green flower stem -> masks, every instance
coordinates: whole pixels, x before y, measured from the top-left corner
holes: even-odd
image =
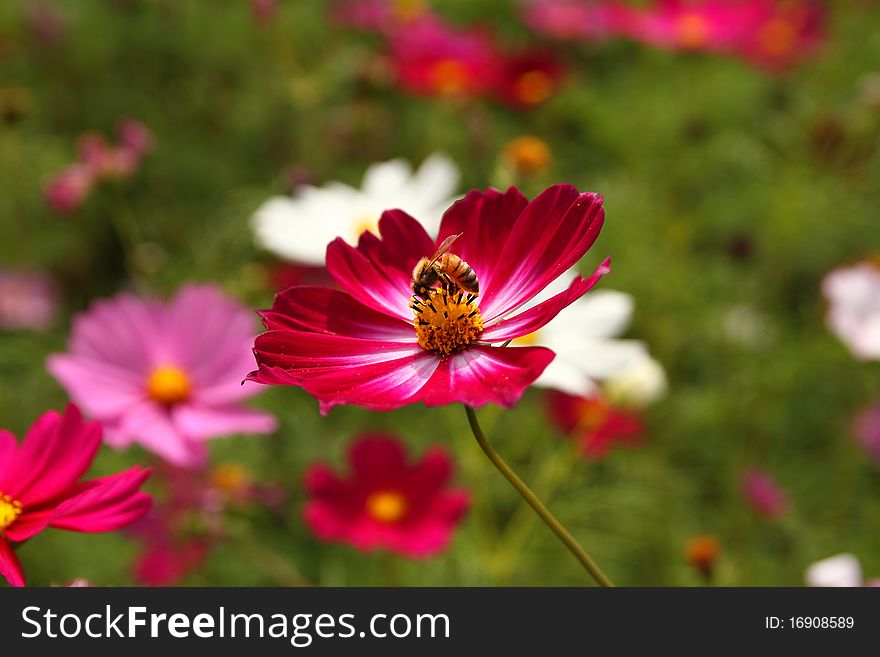
[[[482,430],[480,426],[473,408],[465,406],[466,412],[471,429],[479,445],[492,463],[525,500],[546,525],[550,528],[595,580],[600,586],[613,588],[614,584],[610,580],[570,533],[565,529],[540,500],[507,464],[491,445]]]

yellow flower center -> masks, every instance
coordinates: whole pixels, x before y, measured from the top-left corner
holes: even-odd
[[[176,366],[159,366],[152,371],[147,381],[147,391],[151,399],[159,403],[170,406],[188,399],[191,392],[191,382],[186,373]]]
[[[697,48],[706,44],[709,34],[709,26],[705,18],[697,14],[688,13],[681,16],[678,21],[677,26],[677,33],[679,42],[682,46],[690,48]]]
[[[517,170],[526,173],[531,173],[539,171],[547,167],[553,159],[550,150],[545,141],[533,136],[521,136],[512,140],[505,146],[504,155],[508,162]]]
[[[456,95],[464,93],[468,89],[470,77],[468,70],[462,63],[456,60],[448,59],[444,59],[434,64],[431,68],[429,74],[429,78],[432,86],[436,92],[446,95]]]
[[[759,42],[761,47],[766,54],[779,56],[787,54],[793,47],[795,43],[797,34],[795,27],[791,21],[779,18],[770,21],[763,26],[759,34]]]
[[[368,514],[375,520],[386,523],[393,523],[402,519],[406,513],[407,509],[407,502],[405,498],[401,493],[394,491],[377,491],[369,495],[366,500],[366,509]]]
[[[527,72],[520,76],[515,83],[515,89],[517,97],[520,101],[528,105],[535,105],[545,101],[552,95],[555,86],[552,78],[545,72],[536,70]]]
[[[0,534],[14,522],[22,512],[22,506],[20,502],[11,498],[11,497],[0,492]]]
[[[227,462],[219,464],[211,473],[211,480],[214,486],[220,490],[227,493],[237,493],[247,488],[250,483],[250,476],[248,470],[242,466],[236,463]]]
[[[476,340],[483,330],[483,321],[478,308],[475,303],[475,295],[466,293],[456,287],[454,283],[445,280],[443,286],[429,290],[429,300],[414,295],[411,304],[415,317],[414,324],[419,344],[423,349],[445,355],[462,350]]]

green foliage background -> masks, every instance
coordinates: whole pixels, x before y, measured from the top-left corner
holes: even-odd
[[[318,179],[358,183],[368,163],[402,155],[416,163],[438,149],[451,155],[463,169],[463,189],[497,184],[498,156],[508,139],[524,133],[542,137],[554,151],[553,169],[520,185],[530,197],[553,182],[568,182],[606,195],[607,226],[584,263],[585,270],[611,254],[614,271],[601,285],[634,294],[638,307],[629,335],[646,340],[669,374],[671,392],[648,413],[648,443],[596,463],[579,461],[546,421],[539,391],[530,391],[515,410],[483,409],[479,414],[497,446],[615,580],[622,585],[696,585],[701,580],[681,556],[685,541],[698,533],[715,534],[722,546],[717,585],[798,585],[809,562],[846,550],[860,556],[867,575],[880,576],[880,475],[851,439],[852,413],[880,394],[880,365],[858,363],[826,329],[819,281],[831,269],[880,248],[880,106],[868,102],[864,84],[880,63],[880,10],[858,3],[836,4],[827,48],[788,75],[772,77],[726,57],[659,52],[628,43],[559,45],[571,71],[565,89],[547,105],[527,114],[485,102],[446,103],[408,97],[383,82],[375,62],[380,40],[330,26],[321,2],[283,2],[274,22],[257,26],[246,2],[195,0],[62,3],[71,29],[57,49],[41,46],[24,28],[24,0],[0,4],[1,83],[25,89],[31,99],[23,119],[0,125],[0,264],[49,269],[64,286],[63,317],[49,333],[13,333],[0,335],[0,424],[20,435],[43,410],[62,407],[66,395],[42,367],[46,354],[64,349],[71,316],[96,299],[127,288],[169,296],[184,280],[215,281],[255,309],[272,303],[263,265],[271,260],[253,246],[247,219],[262,199],[287,190],[284,170],[304,166]],[[306,582],[323,585],[576,585],[589,583],[577,565],[492,468],[470,436],[462,409],[412,407],[381,414],[346,406],[321,419],[316,402],[300,390],[273,388],[255,401],[281,419],[277,435],[215,440],[211,459],[245,463],[259,479],[283,483],[291,497],[281,517],[259,509],[235,513],[232,534],[184,584],[267,585]],[[436,441],[448,445],[458,461],[458,482],[473,490],[474,505],[446,555],[417,563],[315,542],[300,522],[302,471],[314,458],[339,463],[347,440],[365,427],[392,429],[419,451]],[[41,198],[41,183],[74,158],[76,137],[88,129],[109,135],[118,116],[137,117],[156,134],[157,147],[131,183],[103,187],[74,216],[55,217]],[[19,550],[31,583],[45,585],[83,576],[100,585],[126,585],[136,544],[124,535],[78,535],[50,530]],[[513,2],[450,0],[439,7],[452,21],[490,23],[509,46],[537,41],[518,21]],[[791,510],[779,520],[760,520],[746,507],[738,488],[739,473],[750,464],[767,467],[790,493]],[[150,458],[136,449],[121,454],[105,449],[94,472],[109,472]],[[737,340],[725,327],[731,312],[753,318],[755,339]]]

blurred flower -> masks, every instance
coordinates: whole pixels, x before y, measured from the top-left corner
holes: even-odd
[[[805,574],[806,585],[813,587],[861,587],[864,583],[861,565],[857,557],[848,553],[842,553],[813,563],[808,568]]]
[[[407,24],[403,29],[395,30],[389,37],[391,57],[398,81],[406,91],[419,95],[449,97],[463,97],[476,96],[492,92],[497,87],[501,72],[498,66],[502,61],[502,55],[496,48],[487,34],[480,30],[458,31],[446,25],[438,19],[430,17]]]
[[[251,12],[256,22],[261,25],[265,25],[271,22],[275,17],[277,13],[279,4],[279,0],[250,0]]]
[[[688,563],[696,569],[704,579],[711,580],[714,574],[714,570],[720,553],[720,546],[716,538],[710,535],[698,535],[687,542],[685,546],[685,557]]]
[[[880,466],[880,404],[876,404],[865,409],[856,417],[854,428],[855,435],[859,444],[879,468]]]
[[[549,51],[531,51],[503,57],[499,80],[496,93],[501,100],[514,107],[529,108],[543,103],[551,98],[560,89],[565,72],[559,60]]]
[[[880,360],[880,268],[874,262],[863,262],[850,267],[842,267],[834,270],[827,275],[822,282],[822,290],[830,305],[826,319],[830,328],[846,345],[857,359],[864,361],[873,360]]]
[[[338,182],[331,182],[322,187],[307,185],[299,187],[293,198],[277,196],[265,201],[252,216],[252,225],[258,245],[286,259],[312,265],[324,265],[328,244],[339,236],[354,243],[364,231],[377,232],[378,220],[384,210],[396,208],[419,217],[432,235],[436,232],[443,209],[448,206],[458,184],[459,174],[455,164],[446,156],[435,154],[426,159],[415,173],[402,158],[374,164],[367,169],[360,190]]]
[[[510,140],[504,147],[502,154],[503,161],[509,168],[520,174],[533,174],[549,167],[552,161],[552,154],[547,144],[537,137],[529,135],[523,135]]]
[[[668,385],[665,371],[660,363],[650,357],[635,358],[631,364],[610,376],[604,383],[604,390],[611,401],[615,404],[632,408],[644,408],[663,396],[666,392]]]
[[[580,38],[593,39],[614,36],[621,36],[664,49],[716,52],[738,57],[768,70],[777,70],[789,66],[814,50],[823,39],[826,14],[822,3],[816,0],[656,0],[636,6],[615,2],[592,2],[588,0],[541,0],[528,4],[524,19],[536,31],[560,38]]]
[[[404,444],[397,438],[382,434],[366,434],[354,440],[349,446],[348,457],[351,473],[343,479],[324,464],[313,464],[306,470],[304,485],[309,498],[304,509],[305,522],[318,539],[325,541],[345,543],[363,552],[383,549],[412,558],[427,558],[442,552],[448,545],[455,530],[469,506],[469,493],[462,489],[450,489],[448,485],[453,469],[451,457],[439,446],[432,447],[416,462],[409,462]]]
[[[141,544],[141,550],[133,565],[135,579],[141,584],[151,586],[169,586],[177,583],[199,567],[226,533],[226,512],[229,507],[245,507],[258,503],[275,509],[285,502],[284,493],[278,487],[255,482],[247,468],[237,463],[225,462],[212,469],[204,468],[196,471],[164,465],[158,468],[154,477],[165,493],[154,506],[150,514],[131,528],[130,532]]]
[[[403,29],[410,23],[418,19],[429,18],[434,16],[433,12],[429,9],[425,0],[342,0],[331,3],[330,8],[330,15],[335,23],[371,32],[390,33],[396,30]]]
[[[116,474],[85,481],[79,481],[91,465],[101,444],[101,426],[97,423],[85,423],[77,408],[69,404],[63,415],[54,411],[43,413],[30,428],[20,445],[9,431],[0,430],[0,574],[13,586],[25,586],[23,569],[13,549],[14,545],[30,539],[49,527],[84,532],[102,532],[115,530],[130,524],[145,514],[151,503],[151,497],[139,490],[150,472],[137,466]]]
[[[513,343],[518,346],[533,345],[544,346],[556,353],[556,357],[533,384],[558,390],[577,396],[591,397],[600,392],[599,382],[625,375],[635,378],[643,368],[643,363],[651,360],[644,344],[640,341],[617,339],[613,337],[623,332],[629,324],[634,304],[632,297],[624,293],[608,290],[599,290],[579,299],[560,311],[558,317],[533,333],[517,338]],[[578,278],[577,270],[572,269],[553,281],[538,295],[523,306],[527,310],[564,291]],[[652,391],[639,393],[647,404],[659,395]],[[621,378],[617,386],[628,385]],[[619,391],[615,391],[615,398],[620,397]]]
[[[52,279],[41,273],[10,269],[0,269],[0,329],[11,330],[27,329],[32,330],[46,330],[55,319],[58,301],[57,289]]]
[[[601,0],[531,0],[523,4],[523,15],[525,23],[537,33],[560,39],[599,39],[609,36],[610,28],[609,21],[613,16],[612,5]]]
[[[269,433],[277,427],[273,415],[245,408],[240,401],[259,392],[259,387],[241,384],[242,375],[254,366],[249,348],[254,334],[251,312],[212,285],[186,285],[167,303],[123,293],[109,300],[99,301],[75,319],[67,354],[54,354],[47,359],[47,368],[74,399],[93,417],[104,422],[107,443],[119,449],[135,442],[176,465],[194,467],[206,462],[205,439],[238,433]]]
[[[150,130],[140,121],[133,119],[122,119],[117,124],[116,130],[120,148],[128,151],[134,155],[138,159],[153,149],[155,144],[155,140]]]
[[[69,22],[67,17],[55,3],[44,0],[30,2],[24,16],[27,26],[42,46],[54,47],[60,44],[69,28]]]
[[[93,132],[87,132],[81,135],[78,141],[78,161],[68,166],[50,180],[44,187],[43,193],[47,202],[56,213],[65,214],[75,211],[85,202],[94,185],[104,180],[120,180],[130,178],[136,171],[144,154],[151,150],[153,143],[152,135],[146,127],[138,121],[128,119],[119,121],[117,128],[120,144],[112,147],[103,136]]]
[[[551,419],[560,429],[571,437],[580,448],[584,457],[591,460],[604,458],[615,444],[634,446],[642,441],[643,426],[640,420],[631,414],[610,405],[608,401],[600,395],[589,397],[578,397],[555,391],[550,391],[547,396],[548,411]]]
[[[553,359],[553,351],[539,347],[490,347],[539,330],[561,310],[588,292],[609,269],[607,260],[587,279],[577,278],[563,292],[521,313],[513,315],[585,254],[597,237],[605,218],[601,195],[579,192],[571,185],[555,185],[530,202],[516,189],[473,191],[445,212],[436,242],[417,221],[400,210],[385,211],[380,222],[381,239],[365,232],[356,248],[337,238],[327,249],[327,268],[343,291],[313,287],[293,287],[277,296],[272,309],[261,313],[267,330],[254,343],[259,368],[247,378],[265,384],[301,386],[319,400],[322,414],[339,404],[354,404],[377,410],[389,410],[420,401],[432,407],[460,401],[475,408],[491,402],[511,407]],[[430,258],[441,239],[460,234],[451,250],[469,264],[479,281],[480,295],[468,294],[443,279],[414,297],[411,285],[413,269],[422,258]]]
[[[78,209],[83,204],[91,190],[95,181],[95,177],[90,167],[81,163],[75,163],[68,166],[49,180],[43,189],[44,198],[52,210],[60,214],[68,214]]]
[[[744,471],[741,480],[741,489],[746,500],[755,512],[765,517],[770,518],[778,516],[788,510],[788,500],[785,491],[780,487],[769,473],[759,469],[754,468]]]

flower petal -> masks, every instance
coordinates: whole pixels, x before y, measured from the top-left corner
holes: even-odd
[[[139,490],[151,471],[136,466],[120,473],[86,482],[87,487],[83,492],[59,505],[49,521],[50,526],[73,531],[90,532],[114,531],[132,523],[145,515],[152,504],[152,497]]]
[[[92,417],[102,419],[113,417],[123,413],[128,407],[141,401],[146,398],[145,378],[139,373],[123,369],[112,364],[77,355],[61,354],[52,354],[46,360],[46,368],[69,393],[71,398]]]
[[[119,436],[134,436],[136,442],[155,454],[175,465],[187,468],[197,467],[207,460],[207,452],[203,443],[187,435],[175,425],[167,409],[150,402],[146,402],[129,410],[113,433]]]
[[[49,411],[36,420],[27,433],[12,462],[7,464],[1,484],[3,492],[22,502],[25,506],[36,505],[63,492],[75,483],[88,469],[101,443],[101,426],[96,422],[85,422],[77,408],[69,403],[63,416],[55,411]]]
[[[554,357],[553,351],[538,347],[493,347],[478,345],[472,345],[466,349],[441,360],[439,367],[414,401],[422,400],[427,406],[439,406],[457,402],[473,407],[479,407],[491,402],[511,408],[519,399],[525,390],[541,373]]]
[[[201,439],[238,434],[269,434],[277,428],[277,421],[274,416],[268,413],[239,406],[210,407],[191,404],[182,404],[172,410],[173,423],[185,434],[195,439]]]
[[[416,335],[412,322],[412,311],[408,322],[373,310],[360,303],[346,293],[324,287],[297,286],[287,289],[276,296],[272,309],[261,313],[268,330],[287,329],[374,339],[416,342]]]
[[[351,246],[341,239],[334,240],[327,246],[327,269],[342,289],[357,300],[379,312],[408,321],[412,320],[413,314],[409,304],[412,295],[410,285],[412,270],[420,258],[432,255],[435,244],[417,221],[402,211],[393,210],[383,213],[379,226],[382,236],[381,240],[369,232],[362,234],[357,248]]]
[[[17,556],[9,543],[0,535],[0,573],[12,587],[25,587],[25,580],[23,568]]]
[[[602,276],[610,271],[610,260],[606,259],[594,272],[591,276],[585,279],[579,277],[572,282],[568,289],[540,304],[513,317],[506,319],[498,319],[487,323],[488,327],[481,335],[482,340],[493,342],[499,342],[523,336],[538,330],[549,322],[562,310],[586,294],[598,281]]]
[[[367,490],[373,491],[400,485],[402,477],[407,473],[407,456],[402,443],[398,440],[385,434],[377,433],[363,435],[349,447],[348,459],[352,468],[354,480]]]
[[[322,414],[337,404],[352,403],[376,410],[389,410],[412,402],[441,361],[437,356],[423,350],[416,344],[410,344],[295,331],[269,331],[257,337],[255,348],[260,369],[247,377],[261,383],[283,383],[301,386],[320,400]]]
[[[492,276],[493,285],[486,289],[479,304],[484,318],[489,321],[500,315],[510,313],[534,296],[578,261],[594,243],[605,220],[601,196],[593,193],[580,193],[571,185],[561,184],[550,187],[529,203],[517,219],[501,251],[503,255],[496,263]]]

